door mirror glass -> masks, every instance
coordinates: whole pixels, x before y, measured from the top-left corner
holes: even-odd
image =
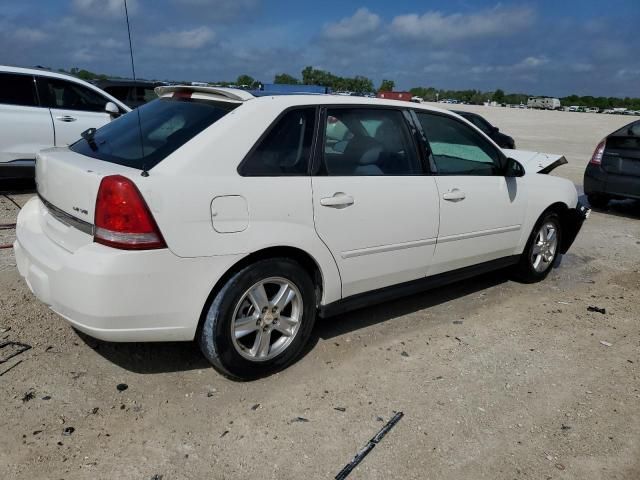
[[[116,117],[120,115],[120,111],[116,104],[114,102],[108,101],[110,102],[107,102],[104,109],[106,113],[110,114],[111,116]]]
[[[524,167],[518,162],[512,158],[508,158],[505,173],[505,177],[522,177],[525,173]]]

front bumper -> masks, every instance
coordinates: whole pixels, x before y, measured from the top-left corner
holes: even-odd
[[[585,220],[590,216],[591,210],[580,202],[578,202],[575,209],[570,209],[566,212],[563,224],[565,229],[562,239],[561,252],[563,254],[567,252],[575,240]]]
[[[41,202],[35,197],[25,205],[18,216],[14,249],[18,270],[35,296],[78,329],[95,338],[110,341],[184,341],[193,340],[204,304],[215,283],[237,259],[229,256],[186,258],[177,257],[167,249],[144,251],[123,251],[90,242],[71,253],[49,238],[40,226],[38,210]]]

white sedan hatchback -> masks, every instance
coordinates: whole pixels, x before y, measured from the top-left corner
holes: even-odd
[[[157,88],[160,98],[98,129],[85,132],[82,139],[68,147],[43,150],[36,159],[37,195],[20,211],[14,248],[19,270],[33,293],[78,330],[107,341],[196,341],[215,368],[229,377],[248,379],[266,375],[292,363],[300,354],[311,333],[317,315],[327,316],[507,266],[524,282],[541,281],[574,240],[588,211],[579,204],[573,183],[544,173],[567,161],[560,156],[500,149],[476,127],[454,113],[408,102],[327,95],[254,96],[238,89],[173,86]]]

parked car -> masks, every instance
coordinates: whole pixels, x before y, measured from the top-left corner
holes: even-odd
[[[481,130],[495,142],[500,148],[512,149],[516,148],[514,139],[510,136],[500,132],[498,127],[496,127],[489,123],[485,118],[478,114],[464,111],[453,111],[457,114],[469,121]]]
[[[91,84],[74,77],[45,70],[0,66],[0,178],[32,178],[34,174],[34,165],[37,152],[42,149],[55,146],[66,146],[80,138],[81,133],[89,128],[96,128],[131,110],[120,101]]]
[[[610,199],[622,199],[627,198],[640,199],[640,119],[627,125],[610,134],[598,144],[590,161],[586,168],[584,176],[584,190],[591,205],[600,208],[606,208]]]
[[[136,115],[126,115],[69,146],[39,152],[36,170],[38,194],[23,207],[18,217],[14,250],[19,271],[35,295],[80,331],[107,341],[197,341],[207,359],[224,375],[247,379],[264,375],[291,364],[301,353],[311,334],[316,315],[327,316],[492,270],[511,266],[525,283],[544,280],[559,255],[568,251],[588,211],[578,203],[576,188],[568,179],[542,174],[567,161],[561,156],[510,150],[509,157],[480,130],[450,112],[416,104],[358,97],[303,95],[255,97],[243,90],[173,86],[156,89],[161,98],[139,107],[141,136]],[[325,139],[329,118],[346,126],[341,139]]]
[[[110,80],[98,80],[92,83],[116,98],[131,108],[136,108],[157,98],[154,89],[158,86],[165,85],[160,82],[154,82],[135,80],[108,79]]]

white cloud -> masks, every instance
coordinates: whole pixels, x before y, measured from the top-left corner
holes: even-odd
[[[535,69],[544,66],[549,63],[549,59],[545,56],[529,56],[524,59],[520,62],[514,65],[513,68],[518,69]]]
[[[17,28],[13,33],[14,39],[20,42],[27,43],[37,43],[41,42],[45,40],[50,36],[40,29],[30,28]]]
[[[94,17],[123,18],[125,13],[124,4],[124,0],[73,0],[72,4],[75,11],[82,15]],[[127,9],[130,16],[137,11],[138,4],[137,0],[127,0]]]
[[[436,42],[444,42],[475,38],[504,36],[521,30],[531,25],[535,18],[534,11],[529,8],[505,8],[498,6],[492,9],[477,13],[469,14],[458,13],[446,15],[436,11],[427,12],[422,15],[414,14],[401,15],[394,18],[391,23],[391,30],[398,35],[418,39],[426,39]]]
[[[185,49],[198,49],[212,42],[215,38],[215,32],[208,27],[202,26],[194,29],[179,31],[170,31],[164,32],[148,37],[147,43],[153,46],[158,47]]]
[[[326,24],[323,29],[322,35],[326,38],[336,40],[347,40],[362,36],[377,30],[381,23],[381,19],[378,15],[371,12],[366,8],[359,8],[352,16],[344,18],[336,22]]]

